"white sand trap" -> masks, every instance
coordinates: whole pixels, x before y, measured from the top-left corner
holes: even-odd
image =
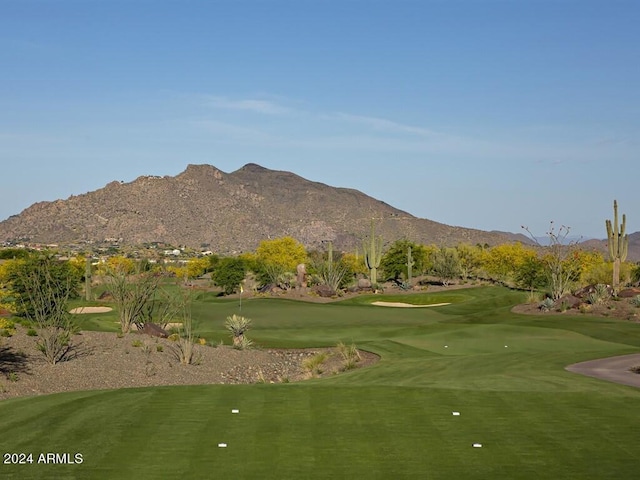
[[[372,303],[372,305],[388,307],[409,308],[419,308],[432,307],[448,305],[451,303],[443,303],[424,305],[418,305],[406,303],[398,302],[391,302],[377,301]]]
[[[86,306],[88,307],[81,307],[75,308],[71,310],[70,311],[71,314],[79,314],[100,313],[104,313],[112,311],[112,307],[97,306],[99,307],[92,307]]]

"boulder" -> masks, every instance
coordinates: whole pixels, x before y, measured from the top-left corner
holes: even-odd
[[[113,296],[111,292],[109,291],[104,291],[98,298],[98,300],[107,300],[105,301],[113,300]]]
[[[336,293],[332,288],[327,285],[318,285],[313,288],[314,292],[321,297],[325,298],[329,298],[334,296],[337,294]]]
[[[640,295],[640,288],[637,288],[633,287],[631,288],[627,288],[623,290],[622,290],[618,293],[618,297],[623,298],[632,298],[637,296]]]
[[[146,334],[152,337],[168,338],[168,332],[157,324],[150,322],[148,322],[143,325],[142,333]]]
[[[362,289],[363,290],[372,288],[372,285],[370,280],[366,278],[360,278],[357,283],[358,289]]]
[[[560,305],[565,304],[568,308],[572,308],[577,309],[580,305],[584,303],[582,299],[576,296],[570,295],[566,295],[559,299],[555,304]]]

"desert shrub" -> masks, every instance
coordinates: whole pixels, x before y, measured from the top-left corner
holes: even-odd
[[[560,303],[559,310],[561,312],[565,312],[570,308],[570,304],[568,301],[564,300]]]
[[[15,324],[12,320],[1,318],[0,319],[0,336],[5,337],[10,337],[14,335],[15,333]]]
[[[35,347],[44,355],[46,360],[51,364],[55,364],[65,359],[68,353],[71,349],[71,336],[73,332],[71,329],[60,328],[49,326],[40,329],[39,335],[40,339]]]
[[[344,342],[339,342],[336,347],[337,350],[342,360],[342,364],[343,370],[349,370],[355,368],[357,363],[361,360],[360,354],[355,344],[348,345],[343,343]]]
[[[580,313],[584,313],[582,314],[588,313],[591,309],[591,305],[582,303],[584,304],[580,304],[579,309]]]
[[[633,306],[638,307],[640,307],[640,295],[636,295],[638,296],[633,297],[630,302]]]
[[[37,331],[35,329],[31,328],[26,332],[27,336],[37,336]]]
[[[302,363],[303,368],[308,371],[312,375],[318,375],[323,372],[322,367],[323,365],[330,356],[325,352],[321,352],[305,359]]]
[[[542,295],[540,292],[532,291],[530,291],[527,296],[527,298],[526,303],[531,304],[538,304],[543,300]]]
[[[142,330],[144,324],[148,319],[149,313],[153,308],[153,301],[159,286],[159,277],[152,273],[139,271],[135,274],[130,273],[129,267],[107,269],[106,279],[113,297],[119,316],[120,327],[123,333],[128,333],[134,325],[138,327],[138,330]]]
[[[133,346],[131,347],[140,347],[144,344],[143,343],[141,340],[135,339],[137,340],[133,340],[131,345]]]
[[[225,328],[230,332],[233,340],[233,347],[239,349],[245,349],[250,347],[254,343],[246,338],[245,334],[251,327],[252,320],[248,318],[234,314],[231,316],[227,317],[225,324]]]
[[[541,311],[547,312],[551,310],[555,306],[555,302],[552,298],[548,297],[541,302],[538,306]]]
[[[15,323],[11,320],[3,318],[0,318],[0,329],[14,329],[15,325]]]
[[[159,352],[163,352],[163,350],[164,350],[162,345],[156,345],[156,351]]]
[[[186,365],[193,365],[201,363],[201,357],[196,354],[194,347],[196,337],[193,326],[193,322],[189,308],[186,307],[180,331],[177,336],[173,350],[174,354],[181,364]]]
[[[24,272],[24,277],[20,280],[23,291],[22,298],[24,315],[32,324],[37,326],[37,333],[39,338],[36,345],[38,350],[42,353],[48,363],[55,364],[66,359],[72,348],[71,342],[72,336],[78,329],[72,320],[67,307],[68,301],[75,292],[75,284],[77,280],[67,268],[63,268],[60,263],[49,257],[36,258]]]

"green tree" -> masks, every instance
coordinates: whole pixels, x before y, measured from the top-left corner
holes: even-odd
[[[427,251],[423,245],[417,244],[406,239],[402,239],[394,242],[387,250],[382,257],[380,265],[386,279],[390,279],[399,280],[401,277],[408,281],[408,276],[407,255],[410,248],[413,261],[412,269],[414,274],[420,275],[424,270],[429,261]]]
[[[532,291],[546,286],[547,282],[547,275],[545,269],[545,263],[536,256],[532,256],[526,258],[518,267],[515,273],[514,279],[517,287],[530,290]]]
[[[447,247],[442,247],[432,254],[432,265],[431,270],[433,275],[439,278],[443,285],[448,286],[453,279],[460,276],[460,263],[456,249]]]
[[[218,262],[216,267],[211,274],[211,278],[214,284],[222,288],[225,294],[228,295],[235,293],[246,276],[247,270],[245,262],[242,258],[234,257],[222,257]]]
[[[21,248],[2,248],[0,251],[0,260],[8,260],[23,259],[27,258],[34,253],[32,250]]]

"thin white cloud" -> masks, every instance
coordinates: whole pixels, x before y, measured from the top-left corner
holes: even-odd
[[[288,113],[292,110],[288,108],[270,101],[255,99],[247,99],[233,100],[226,97],[214,96],[206,96],[206,104],[212,107],[221,109],[247,111],[257,113],[271,115],[279,115]]]
[[[192,122],[200,128],[211,134],[221,136],[227,139],[242,140],[252,142],[264,142],[272,139],[271,135],[261,130],[213,120],[205,120]]]
[[[348,113],[338,112],[327,117],[365,125],[370,127],[375,130],[393,133],[406,133],[426,137],[442,136],[442,134],[426,128],[403,124],[382,118],[349,114]]]

